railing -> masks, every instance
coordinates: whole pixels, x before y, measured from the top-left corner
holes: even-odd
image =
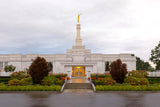
[[[61,92],[63,92],[64,89],[67,82],[67,75],[65,78],[65,81],[61,88]]]
[[[94,92],[96,91],[95,85],[91,82],[92,87]]]
[[[91,74],[89,74],[90,80],[89,80],[92,86],[94,93],[96,90],[95,86],[92,81]]]

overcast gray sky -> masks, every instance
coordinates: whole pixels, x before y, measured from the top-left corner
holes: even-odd
[[[146,61],[150,58],[150,51],[157,45],[160,40],[160,0],[0,0],[0,54],[22,53],[23,54],[31,53],[46,54],[65,53],[66,49],[70,49],[75,43],[77,18],[78,13],[82,13],[80,19],[81,29],[81,35],[83,40],[83,44],[88,48],[92,50],[93,53],[120,54],[118,53],[132,53]]]

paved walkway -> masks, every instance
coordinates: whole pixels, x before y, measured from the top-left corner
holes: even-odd
[[[160,92],[152,91],[154,92],[141,92],[143,91],[138,92],[134,91],[135,92],[127,91],[116,91],[100,93],[58,93],[46,91],[42,91],[40,92],[12,92],[0,93],[0,106],[3,107],[160,107]]]
[[[62,92],[65,93],[93,93],[93,90],[89,89],[66,89]]]
[[[66,82],[68,83],[90,83],[88,79],[84,78],[71,78],[71,79]]]

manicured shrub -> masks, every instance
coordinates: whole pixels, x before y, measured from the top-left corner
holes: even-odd
[[[15,66],[11,65],[7,65],[6,67],[5,65],[4,71],[7,72],[12,72],[17,68]]]
[[[16,86],[20,85],[20,81],[17,79],[12,79],[14,80],[10,80],[8,83],[9,86]]]
[[[104,85],[113,85],[117,82],[115,80],[110,77],[108,77],[103,79],[102,80]]]
[[[125,63],[121,63],[123,62],[119,59],[111,63],[110,68],[110,73],[113,79],[116,80],[117,83],[123,83],[127,73],[127,65]]]
[[[56,85],[50,86],[46,86],[36,85],[34,86],[0,86],[0,91],[60,91],[61,90],[61,86]]]
[[[57,85],[61,85],[62,86],[64,82],[63,80],[57,80],[55,84]]]
[[[106,72],[104,73],[105,77],[111,77],[111,74],[108,72]]]
[[[29,73],[31,76],[33,80],[33,83],[36,84],[40,84],[42,80],[45,76],[48,76],[49,70],[48,61],[47,63],[45,59],[41,57],[37,57],[32,63],[29,68]]]
[[[148,73],[145,71],[136,71],[134,70],[130,72],[129,71],[128,76],[131,76],[139,78],[143,78],[147,77]]]
[[[108,73],[103,74],[95,73],[93,74],[91,74],[91,78],[97,78],[95,77],[99,78],[97,77],[101,78],[110,77],[112,76]]]
[[[119,84],[121,83],[117,83],[113,86],[125,86],[132,85],[129,83],[125,83]]]
[[[32,85],[33,83],[32,78],[30,77],[26,78],[24,78],[20,80],[20,85],[23,86],[28,85]]]
[[[9,83],[7,82],[11,80],[11,77],[9,76],[0,76],[0,84],[2,82],[6,84],[7,84]]]
[[[125,78],[124,83],[128,83],[132,85],[138,85],[138,79],[135,77],[129,76]]]
[[[147,79],[145,78],[138,78],[130,76],[126,77],[128,78],[125,78],[124,82],[127,83],[128,83],[132,85],[149,85],[149,83]]]
[[[3,81],[1,84],[0,82],[0,86],[5,86],[5,83]]]
[[[55,76],[57,78],[66,77],[67,75],[68,74],[58,73],[50,73],[49,76]]]
[[[138,81],[138,85],[149,85],[149,81],[145,78],[139,78]]]
[[[28,76],[25,71],[17,71],[19,72],[15,72],[11,74],[11,79],[16,79],[20,80],[24,78],[28,77]]]
[[[93,77],[91,79],[94,80],[100,80],[104,78],[101,77],[97,77],[99,78]],[[89,76],[88,79],[89,81],[90,79],[90,78]]]
[[[107,85],[109,86],[102,85],[104,86],[100,85],[98,85],[94,88],[96,88],[96,91],[160,91],[160,85],[156,86],[145,86],[147,85],[141,86],[134,86],[130,85],[122,86],[124,85],[117,86],[113,86]]]
[[[97,85],[104,85],[104,81],[102,80],[94,80],[94,84]]]
[[[160,83],[160,77],[147,77],[148,80],[150,84],[153,84]]]
[[[55,84],[58,79],[56,77],[52,76],[48,76],[44,77],[41,83],[43,85],[48,85],[49,86]]]

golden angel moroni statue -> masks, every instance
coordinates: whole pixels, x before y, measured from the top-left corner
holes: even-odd
[[[79,19],[81,14],[78,14],[78,22],[79,24]]]

